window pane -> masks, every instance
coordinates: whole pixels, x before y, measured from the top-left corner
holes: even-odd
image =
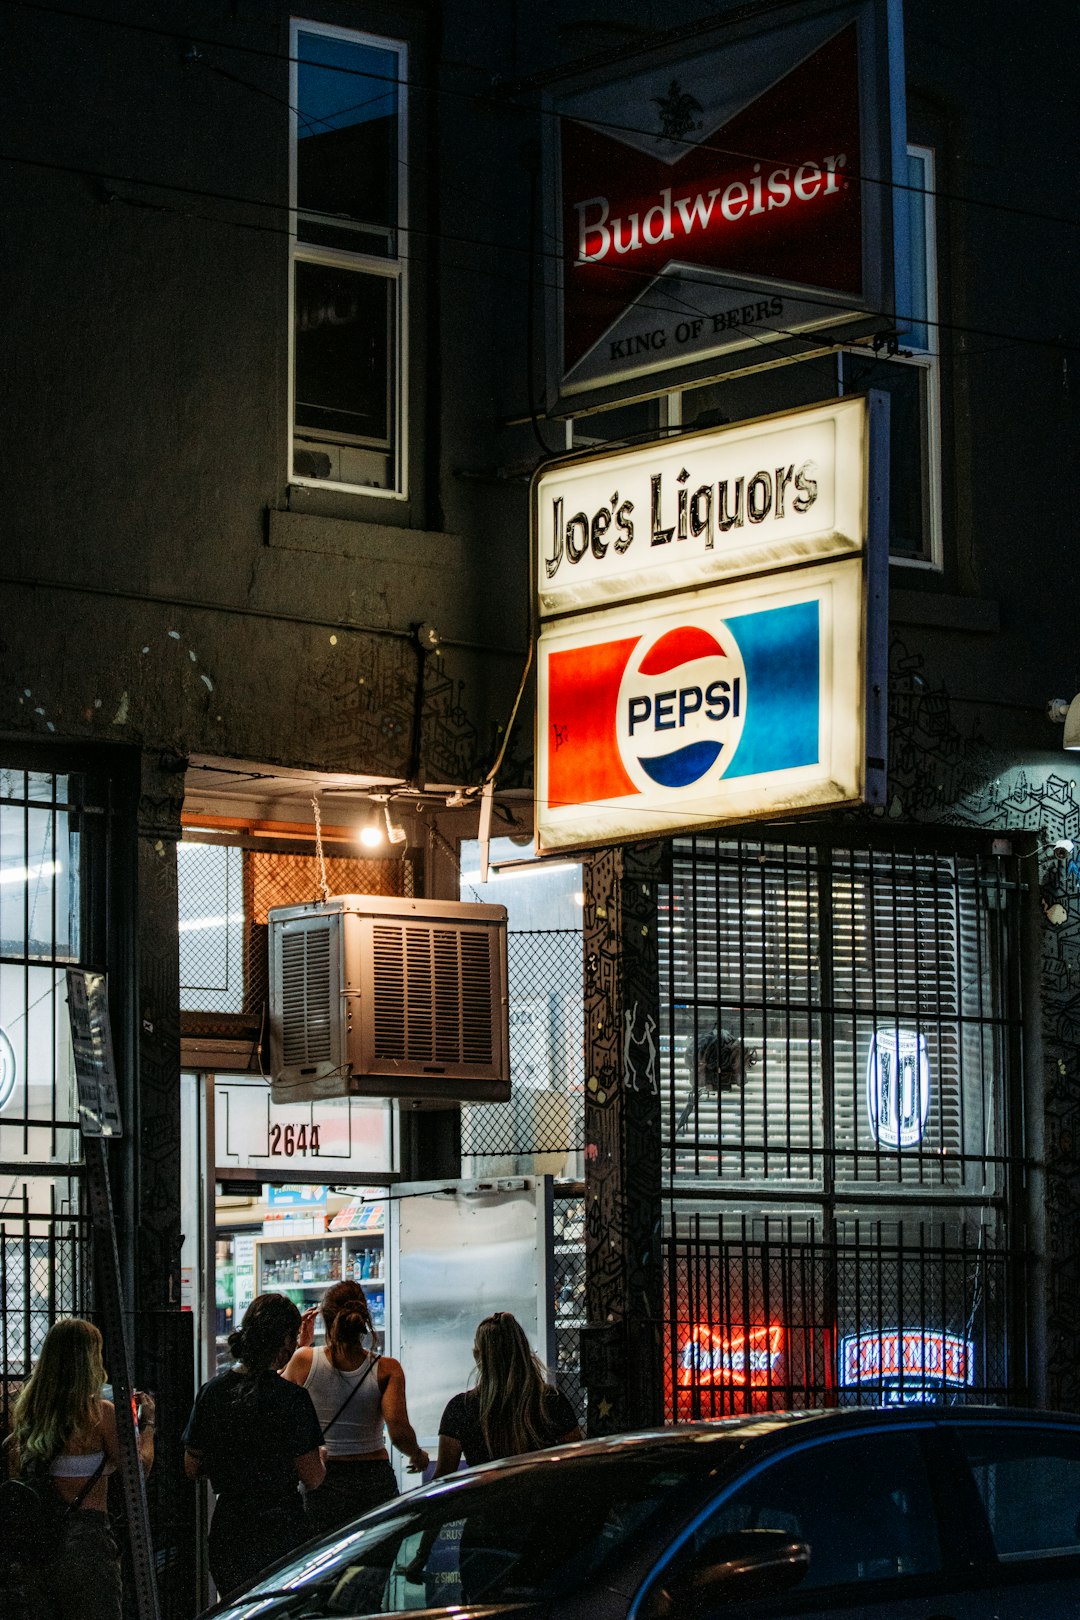
[[[967,1428],[958,1426],[956,1434],[973,1470],[999,1558],[1019,1559],[1051,1552],[1080,1554],[1080,1436],[1051,1430]]]
[[[399,60],[395,52],[360,43],[313,33],[298,34],[297,207],[310,217],[299,220],[298,233],[305,240],[387,255],[396,252]]]
[[[396,282],[390,278],[354,272],[336,266],[297,260],[295,267],[295,428],[294,473],[298,476],[381,486],[389,484],[393,421],[389,384],[394,368]]]
[[[903,339],[904,346],[923,352],[931,352],[935,347],[935,334],[929,329],[928,279],[933,270],[928,264],[927,215],[934,202],[929,194],[933,181],[929,153],[908,152],[908,219],[910,254],[910,277],[911,291],[910,306],[911,324]]]
[[[464,1482],[424,1501],[402,1497],[375,1523],[343,1534],[335,1549],[303,1552],[292,1566],[278,1570],[263,1583],[268,1596],[261,1614],[380,1614],[464,1603],[514,1605],[549,1602],[578,1587],[606,1565],[618,1567],[623,1552],[651,1519],[668,1509],[689,1511],[708,1489],[727,1448],[719,1443],[635,1458],[589,1458],[561,1464],[561,1489],[555,1492],[543,1468],[510,1480]],[[296,1599],[300,1590],[310,1593],[302,1610]],[[576,1511],[567,1514],[565,1502],[573,1500]],[[278,1605],[273,1597],[292,1588]],[[257,1585],[248,1596],[258,1599],[261,1588]]]
[[[926,389],[929,373],[925,365],[847,354],[843,355],[844,392],[876,389],[890,395],[890,458],[889,503],[890,519],[889,548],[892,555],[921,558],[930,554],[928,514],[924,469],[928,465]]]
[[[918,1437],[897,1433],[826,1442],[781,1460],[735,1492],[696,1535],[697,1547],[718,1535],[746,1529],[778,1529],[811,1547],[811,1566],[798,1591],[928,1574],[940,1569],[942,1561],[935,1514]]]

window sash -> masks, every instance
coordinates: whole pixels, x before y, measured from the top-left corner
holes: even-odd
[[[382,499],[405,499],[407,487],[407,323],[408,319],[407,254],[403,247],[407,225],[407,121],[406,94],[407,47],[401,41],[295,18],[291,28],[290,131],[289,398],[288,477],[291,485],[351,491]],[[299,76],[305,36],[320,36],[370,48],[396,60],[396,212],[392,222],[353,220],[298,206]],[[385,359],[387,387],[385,432],[376,435],[323,432],[298,424],[296,316],[297,266],[302,263],[319,264],[369,276],[386,277],[396,284],[387,326]],[[367,447],[386,460],[386,483],[373,482],[364,477],[315,477],[296,472],[296,447],[314,438],[345,453]]]

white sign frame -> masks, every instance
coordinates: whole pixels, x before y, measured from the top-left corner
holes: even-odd
[[[565,619],[545,628],[538,645],[537,792],[537,846],[541,855],[584,848],[799,812],[825,805],[836,806],[862,803],[866,790],[865,569],[862,557],[856,556],[762,579],[718,585]],[[550,805],[548,735],[551,724],[546,666],[551,653],[625,635],[646,635],[671,618],[724,618],[821,600],[818,764],[709,782],[706,793],[672,796],[671,789],[569,806]]]
[[[218,1179],[251,1179],[252,1175],[291,1183],[377,1183],[392,1180],[400,1173],[395,1111],[390,1101],[352,1098],[323,1099],[283,1104],[272,1102],[270,1084],[256,1076],[218,1076],[215,1082],[215,1162]],[[319,1150],[312,1153],[308,1146],[313,1126],[320,1129]],[[302,1128],[305,1132],[305,1150],[301,1153],[295,1148]],[[285,1151],[291,1139],[293,1152]]]
[[[868,411],[864,397],[855,396],[630,448],[562,459],[544,465],[533,480],[534,578],[540,619],[730,579],[862,552],[868,535]],[[720,527],[737,513],[740,519],[725,531]]]

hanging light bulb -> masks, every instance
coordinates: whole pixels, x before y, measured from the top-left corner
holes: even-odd
[[[364,849],[378,849],[383,845],[386,835],[384,831],[383,820],[379,813],[379,805],[374,802],[369,819],[364,822],[358,831],[358,841]]]

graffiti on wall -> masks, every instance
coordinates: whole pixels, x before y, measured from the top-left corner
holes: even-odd
[[[1080,782],[1065,753],[1045,766],[1012,763],[974,731],[964,732],[944,685],[932,683],[923,658],[895,640],[891,649],[890,700],[890,799],[884,814],[899,820],[940,822],[1001,832],[1027,832],[1039,837],[1037,872],[1031,875],[1042,893],[1044,919],[1040,978],[1044,1075],[1049,1277],[1048,1396],[1052,1407],[1080,1409],[1080,1120],[1080,861],[1075,850],[1058,857],[1053,844],[1064,839],[1080,844]]]

